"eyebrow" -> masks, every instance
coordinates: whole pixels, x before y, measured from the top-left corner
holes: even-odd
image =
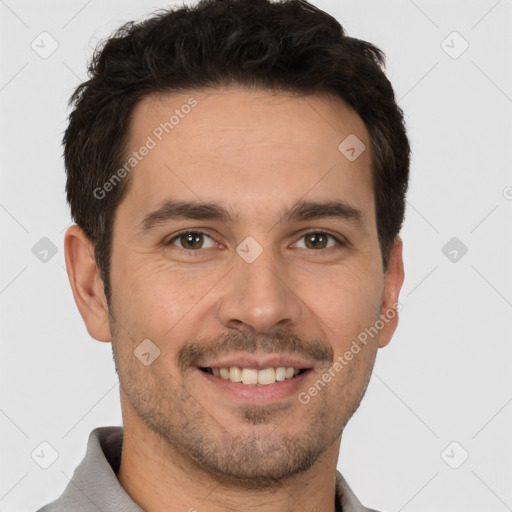
[[[173,220],[185,220],[183,219],[218,221],[227,224],[235,224],[240,217],[231,209],[217,203],[194,201],[182,201],[169,199],[165,201],[155,210],[147,214],[135,230],[137,234],[147,233],[159,226]],[[333,200],[325,202],[320,202],[299,200],[290,209],[284,208],[281,212],[280,219],[273,225],[298,221],[302,221],[333,218],[347,222],[357,228],[364,229],[366,218],[362,211],[341,200]]]

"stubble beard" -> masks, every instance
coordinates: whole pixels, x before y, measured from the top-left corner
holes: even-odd
[[[287,479],[311,469],[323,454],[336,443],[338,449],[344,427],[359,405],[367,388],[371,372],[371,367],[365,385],[356,399],[349,397],[346,385],[338,403],[333,404],[325,390],[315,398],[316,412],[307,416],[307,425],[303,425],[300,433],[295,435],[285,434],[280,426],[286,426],[289,413],[280,406],[273,407],[251,406],[241,406],[235,421],[242,425],[239,433],[232,433],[233,429],[219,423],[187,390],[182,381],[179,385],[158,359],[146,368],[133,354],[136,343],[125,336],[113,321],[111,325],[113,355],[116,372],[119,377],[122,398],[144,424],[148,431],[155,434],[163,441],[164,453],[168,453],[170,460],[180,457],[221,484],[242,489],[265,489],[281,487]],[[331,409],[339,405],[339,411],[334,413]],[[294,407],[308,407],[297,403]],[[347,384],[352,379],[348,375]],[[356,370],[355,366],[347,370]]]

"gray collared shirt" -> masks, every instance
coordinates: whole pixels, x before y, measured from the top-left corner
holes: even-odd
[[[121,485],[116,476],[120,465],[123,434],[123,428],[118,426],[97,427],[90,433],[85,456],[75,470],[72,478],[59,498],[38,510],[39,512],[145,512],[131,498]],[[356,497],[340,473],[336,470],[336,512],[376,512],[363,506]]]

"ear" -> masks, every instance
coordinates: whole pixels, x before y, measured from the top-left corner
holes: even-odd
[[[94,246],[85,233],[78,225],[73,225],[66,230],[64,241],[65,257],[67,271],[74,298],[89,334],[98,341],[111,342],[111,337],[108,316],[108,308],[102,280],[99,275],[99,270],[94,259]]]
[[[380,331],[379,342],[379,348],[383,348],[390,342],[398,324],[398,312],[402,309],[398,303],[399,295],[404,279],[404,270],[402,254],[402,250],[403,244],[401,238],[397,236],[390,252],[390,256],[389,265],[385,275],[383,295],[381,311],[381,316],[384,326]]]

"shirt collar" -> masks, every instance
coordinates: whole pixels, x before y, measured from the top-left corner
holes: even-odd
[[[119,482],[116,475],[120,466],[123,432],[123,428],[119,426],[96,427],[89,435],[86,453],[81,463],[77,466],[71,479],[61,496],[55,501],[37,512],[61,512],[80,509],[81,512],[112,512],[120,510],[124,512],[145,512],[131,498]],[[372,512],[360,503],[339,471],[336,471],[336,511],[349,512]]]

